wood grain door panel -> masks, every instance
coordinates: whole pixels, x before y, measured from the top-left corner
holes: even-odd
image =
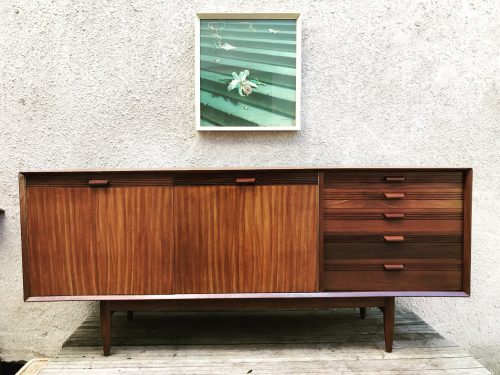
[[[316,185],[269,185],[265,186],[175,186],[175,200],[174,209],[176,220],[176,270],[175,289],[176,293],[226,293],[249,292],[293,292],[317,290],[318,261],[317,254],[318,238],[317,221],[318,210]]]
[[[94,221],[92,191],[88,188],[38,187],[28,187],[27,192],[27,206],[28,254],[29,296],[38,296],[99,295],[97,280],[96,250],[93,232]]]
[[[175,252],[176,260],[175,293],[224,293],[235,292],[238,286],[237,273],[238,230],[239,226],[237,212],[239,187],[231,186],[195,186],[191,187],[175,187],[174,200],[175,234],[176,248]]]
[[[139,187],[99,188],[94,190],[96,213],[96,242],[98,265],[99,287],[100,293],[105,295],[126,294],[167,294],[172,293],[173,278],[173,256],[172,187],[162,186],[143,186]]]
[[[275,186],[247,187],[239,190],[243,198],[240,202],[240,212],[243,217],[240,221],[244,226],[240,229],[239,276],[239,292],[304,292],[317,290],[318,265],[317,188],[314,184],[301,186],[295,185]]]

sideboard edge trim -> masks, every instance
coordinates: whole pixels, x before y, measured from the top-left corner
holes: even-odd
[[[22,173],[18,173],[19,187],[20,213],[21,246],[22,260],[23,295],[24,301],[28,301],[30,297],[29,268],[29,260],[28,256],[29,252],[29,242],[27,206],[26,176]]]
[[[385,291],[381,292],[332,292],[298,293],[243,293],[221,294],[182,294],[160,295],[103,295],[69,296],[34,296],[28,297],[26,301],[30,302],[69,301],[111,301],[115,300],[119,301],[124,300],[180,300],[203,299],[207,300],[226,299],[283,299],[306,298],[334,298],[357,297],[469,297],[468,293],[461,291],[407,291],[403,292],[391,291]]]

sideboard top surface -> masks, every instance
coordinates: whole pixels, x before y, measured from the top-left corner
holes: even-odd
[[[302,171],[306,170],[311,171],[327,171],[366,170],[390,170],[397,171],[401,170],[420,171],[430,170],[437,171],[444,171],[448,170],[461,171],[473,170],[471,167],[436,167],[414,166],[407,167],[405,166],[318,166],[299,166],[295,167],[289,166],[265,167],[250,166],[248,167],[199,167],[159,168],[131,169],[127,168],[119,169],[108,168],[96,169],[83,169],[39,170],[34,170],[20,171],[19,173],[23,175],[50,174],[79,173],[157,173],[166,172],[164,173],[202,172],[215,172],[262,171]]]

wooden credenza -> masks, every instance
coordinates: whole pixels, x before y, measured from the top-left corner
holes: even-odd
[[[386,350],[392,351],[394,319],[394,298],[406,296],[468,296],[470,292],[470,245],[472,170],[464,168],[273,168],[263,169],[37,172],[20,172],[21,229],[22,233],[24,298],[28,301],[100,300],[104,354],[110,354],[110,329],[112,311],[148,309],[192,310],[359,307],[363,317],[365,307],[379,307],[383,309]]]

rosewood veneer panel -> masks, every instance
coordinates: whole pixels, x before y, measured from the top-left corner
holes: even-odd
[[[317,290],[318,265],[317,250],[318,235],[317,226],[318,205],[316,185],[270,185],[266,186],[175,186],[176,246],[176,274],[175,289],[176,293],[223,293],[246,292],[304,292]]]
[[[28,243],[27,266],[28,274],[23,276],[28,277],[29,296],[95,295],[100,293],[97,284],[96,245],[92,232],[94,221],[92,193],[89,188],[31,187],[26,190],[26,198]]]
[[[173,292],[173,256],[174,252],[172,211],[173,207],[173,188],[164,186],[141,186],[137,187],[99,188],[92,190],[96,200],[96,241],[98,266],[99,292],[106,295],[121,294],[168,294]]]

